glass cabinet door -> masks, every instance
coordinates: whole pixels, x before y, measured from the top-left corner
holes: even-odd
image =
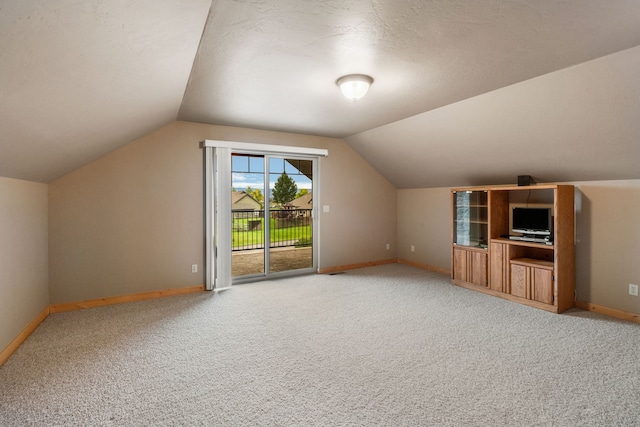
[[[488,238],[488,200],[486,191],[455,191],[453,195],[454,237],[454,244],[459,245],[472,247],[487,248]]]

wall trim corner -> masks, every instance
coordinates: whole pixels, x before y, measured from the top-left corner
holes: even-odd
[[[32,321],[28,323],[18,335],[11,341],[7,347],[0,352],[0,367],[4,364],[14,352],[18,349],[43,321],[47,318],[50,313],[50,308],[48,306],[38,314]]]
[[[103,298],[78,302],[49,305],[30,322],[25,327],[9,344],[6,348],[0,351],[0,366],[2,366],[11,356],[26,340],[35,330],[50,314],[62,312],[103,306],[131,302],[181,295],[195,293],[204,291],[204,285],[170,289],[146,292],[120,296]]]

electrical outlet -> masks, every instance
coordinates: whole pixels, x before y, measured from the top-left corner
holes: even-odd
[[[411,245],[410,250],[411,248],[411,252],[415,252],[415,246],[413,245]]]
[[[639,286],[636,284],[629,284],[629,294],[633,296],[638,296],[639,294]]]
[[[193,264],[191,267],[191,272],[193,273],[197,273],[198,271],[198,266],[197,264]]]
[[[386,250],[390,250],[390,245],[388,242],[386,245]]]

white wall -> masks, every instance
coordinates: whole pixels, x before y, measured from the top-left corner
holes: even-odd
[[[576,291],[578,300],[634,313],[640,314],[640,297],[628,296],[628,283],[640,284],[640,264],[638,256],[640,249],[640,180],[573,182],[576,187]],[[399,258],[451,270],[451,212],[449,188],[398,190],[398,226]],[[414,243],[417,252],[411,253],[406,249]]]
[[[48,290],[47,185],[25,181],[0,177],[0,351],[7,347],[18,334],[48,306],[49,300]]]

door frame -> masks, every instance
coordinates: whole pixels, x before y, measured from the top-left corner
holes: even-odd
[[[201,143],[205,153],[204,179],[205,188],[205,290],[220,290],[229,288],[233,283],[231,272],[231,230],[228,225],[231,217],[231,153],[248,154],[271,155],[315,159],[314,165],[316,176],[319,169],[320,158],[328,156],[328,150],[324,149],[290,146],[238,142],[234,141],[212,140],[206,140]],[[319,178],[314,199],[313,226],[315,230],[319,230],[317,208],[320,204]],[[314,242],[313,250],[314,262],[314,267],[318,268],[316,264],[319,242]],[[267,277],[276,277],[287,273],[282,274],[276,273]]]

